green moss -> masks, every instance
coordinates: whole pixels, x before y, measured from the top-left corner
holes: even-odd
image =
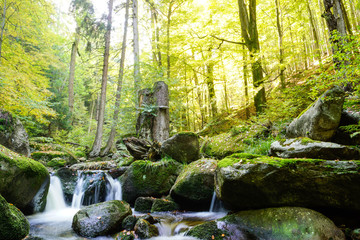
[[[178,133],[177,134],[177,135],[181,135],[192,136],[198,137],[198,134],[197,134],[193,132],[180,132]]]
[[[301,139],[301,143],[302,145],[306,145],[310,143],[315,143],[320,141],[313,140],[309,138],[303,137],[305,138],[299,138]]]
[[[227,236],[229,236],[228,232],[220,229],[218,229],[217,224],[215,221],[210,221],[212,222],[207,222],[203,224],[196,226],[189,230],[187,234],[185,235],[195,237],[204,240],[221,240],[226,239]]]
[[[56,169],[63,167],[66,165],[66,160],[59,158],[55,158],[53,159],[47,163],[47,166]]]
[[[202,145],[200,151],[201,153],[208,157],[214,157],[220,159],[232,154],[235,153],[243,152],[245,147],[245,144],[241,141],[242,139],[240,135],[234,136],[232,138],[231,133],[225,133],[209,138],[205,139],[205,140]]]
[[[260,155],[249,154],[243,153],[239,153],[241,154],[234,154],[230,156],[225,158],[218,163],[218,167],[223,168],[221,167],[226,167],[231,166],[236,163],[246,164],[263,163],[281,167],[290,166],[291,166],[299,162],[317,163],[321,162],[325,162],[325,160],[313,159],[285,159],[279,158]]]

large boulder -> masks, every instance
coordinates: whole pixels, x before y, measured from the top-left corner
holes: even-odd
[[[72,200],[77,183],[78,177],[78,172],[75,170],[68,168],[64,168],[66,167],[58,169],[55,173],[55,175],[59,177],[66,202],[69,204],[73,201]]]
[[[93,237],[102,236],[114,233],[121,231],[122,225],[122,221],[128,216],[132,214],[132,209],[131,211],[130,205],[125,202],[117,200],[113,200],[111,201],[105,202],[92,205],[85,207],[76,213],[73,219],[72,227],[75,232],[81,236],[93,238]]]
[[[235,154],[230,157],[226,158],[219,162],[215,177],[216,193],[218,198],[222,200],[226,207],[232,210],[240,210],[271,207],[290,206],[308,207],[314,209],[339,209],[356,211],[360,211],[360,168],[359,169],[360,161],[331,161],[307,159],[283,159],[264,156],[245,154]]]
[[[280,239],[303,240],[325,239],[340,240],[345,240],[344,233],[339,229],[335,225],[330,219],[319,213],[310,209],[294,207],[283,207],[279,208],[274,208],[246,211],[236,213],[217,220],[199,225],[190,230],[187,235],[206,240],[211,239],[245,240],[250,239],[263,239],[276,240]]]
[[[139,219],[136,224],[134,228],[136,235],[141,239],[146,239],[158,236],[159,234],[157,227],[151,224],[146,220],[142,219]]]
[[[159,162],[153,162],[140,160],[134,162],[126,171],[120,178],[122,186],[122,195],[124,200],[132,204],[133,204],[138,197],[145,197],[149,196],[156,197],[160,197],[168,194],[177,177],[182,169],[182,165],[177,162],[172,160],[168,161],[167,160],[163,160]]]
[[[181,172],[171,190],[171,197],[185,209],[196,210],[202,210],[209,209],[213,194],[214,190],[214,178],[215,172],[217,165],[217,161],[209,159],[204,159],[193,162],[185,167],[183,171]]]
[[[10,149],[15,152],[25,155],[26,157],[30,157],[30,149],[29,144],[28,135],[22,124],[19,119],[15,118],[9,113],[0,109],[0,144]]]
[[[184,132],[175,135],[163,142],[161,147],[161,151],[163,155],[168,156],[182,163],[190,163],[199,159],[200,146],[199,145],[199,138],[197,134],[190,132]]]
[[[28,221],[21,211],[14,206],[15,205],[9,204],[0,194],[0,239],[5,240],[19,240],[23,239],[27,236],[29,232],[30,226]]]
[[[298,138],[296,139],[289,139],[280,141],[276,141],[271,144],[270,155],[277,157],[286,158],[314,158],[330,160],[351,160],[360,159],[360,150],[356,148],[329,142],[314,141],[308,138]]]
[[[342,110],[345,97],[345,93],[340,87],[335,87],[325,92],[313,105],[312,105],[302,114],[291,123],[287,129],[286,134],[288,138],[304,137],[308,137],[314,140],[326,141],[330,141],[339,125],[341,117]]]
[[[49,187],[49,174],[46,168],[40,163],[20,155],[0,145],[0,193],[6,200],[27,213],[31,213],[35,210],[28,208],[35,207],[33,200],[36,194],[41,190],[43,190],[42,198],[36,202],[45,207],[46,198],[46,194]],[[44,187],[44,182],[47,182]]]

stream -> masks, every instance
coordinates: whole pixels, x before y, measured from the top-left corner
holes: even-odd
[[[88,238],[78,236],[71,227],[73,217],[81,207],[92,204],[97,203],[102,201],[101,197],[100,188],[95,187],[93,196],[86,196],[85,190],[86,174],[79,174],[71,205],[66,204],[60,180],[57,176],[51,176],[50,186],[47,198],[47,203],[44,212],[28,216],[30,224],[30,239],[39,240],[83,240]],[[182,236],[184,232],[190,228],[201,223],[217,219],[226,215],[226,211],[221,208],[221,205],[214,194],[211,205],[208,212],[198,212],[152,213],[151,215],[160,219],[160,223],[156,224],[159,230],[160,236],[152,238],[150,240],[191,240],[196,238]],[[106,174],[107,180],[105,201],[114,200],[122,200],[121,191],[121,184],[117,179],[113,179],[110,175]],[[115,239],[110,236],[105,236],[92,239],[109,240]],[[142,215],[143,213],[133,211],[133,215]]]

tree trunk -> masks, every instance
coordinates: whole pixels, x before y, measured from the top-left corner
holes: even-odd
[[[285,80],[285,75],[284,58],[283,39],[283,30],[281,22],[281,12],[280,5],[278,0],[275,0],[276,12],[276,22],[278,33],[279,51],[279,55],[280,73],[280,78],[281,88],[284,89],[285,89],[286,85]]]
[[[122,46],[122,50],[120,62],[120,67],[118,80],[118,84],[116,93],[115,108],[113,117],[113,121],[109,138],[106,146],[102,152],[101,155],[103,156],[108,154],[112,147],[113,146],[116,133],[116,128],[120,110],[120,105],[122,86],[124,72],[124,68],[126,49],[127,31],[128,27],[129,9],[130,0],[126,0],[126,8],[124,29]]]
[[[247,61],[248,61],[247,57],[247,53],[245,49],[245,47],[243,47],[243,69],[244,87],[245,105],[246,120],[250,118],[250,108],[249,99],[248,82],[248,74]]]
[[[349,0],[350,9],[353,22],[354,29],[355,29],[359,26],[358,21],[358,17],[354,4],[353,0]]]
[[[7,2],[8,1],[4,0],[3,12],[2,17],[1,29],[0,44],[0,65],[2,61],[2,46],[4,39],[4,33],[6,21],[6,14],[7,6]]]
[[[312,31],[315,42],[314,41],[315,51],[315,56],[318,61],[321,62],[321,53],[319,37],[316,28],[315,21],[311,8],[309,0],[307,0],[307,8],[309,16],[310,22],[310,24]]]
[[[139,53],[140,55],[139,42],[138,21],[138,1],[136,0],[132,0],[133,2],[133,25],[134,55],[134,79],[135,99],[135,105],[137,109],[139,106],[138,99],[138,92],[140,88],[141,77],[140,70],[140,60]]]
[[[146,88],[139,91],[139,114],[137,119],[136,130],[136,131],[138,138],[143,139],[150,141],[152,140],[152,132],[153,116],[154,118],[153,111],[154,111],[153,106],[153,102],[152,91],[150,88]]]
[[[240,19],[242,36],[245,42],[246,47],[249,49],[252,66],[253,83],[257,93],[255,94],[254,101],[256,109],[257,115],[263,111],[263,107],[266,102],[266,98],[265,89],[263,85],[264,82],[260,56],[258,56],[260,50],[260,46],[258,36],[257,24],[256,17],[256,0],[249,0],[248,8],[243,0],[238,0],[239,12],[239,17]]]
[[[326,25],[325,20],[326,19],[322,18],[320,20],[323,32],[323,36],[325,36],[326,47],[327,55],[330,55],[330,46],[329,39],[326,35]],[[318,0],[318,4],[320,9],[321,14],[322,13],[324,12],[324,8],[323,5],[322,0]]]
[[[166,28],[167,33],[166,37],[167,45],[167,78],[170,79],[170,70],[171,66],[170,51],[170,30],[171,24],[172,6],[172,1],[170,1],[168,10],[167,19],[167,30]]]
[[[105,36],[105,49],[104,56],[103,71],[102,78],[101,95],[100,102],[99,117],[97,125],[97,130],[93,146],[91,152],[89,153],[89,157],[96,157],[100,155],[102,138],[103,132],[103,128],[105,112],[106,96],[107,80],[108,70],[108,66],[110,51],[110,42],[112,22],[112,20],[113,0],[109,0],[109,6],[108,4],[109,14],[107,20],[107,30]]]
[[[71,114],[73,114],[74,106],[74,86],[75,72],[76,58],[78,51],[79,38],[79,34],[80,28],[78,27],[76,28],[75,39],[72,45],[71,57],[69,73],[68,93],[68,98],[69,110]]]
[[[207,77],[207,83],[209,96],[209,100],[211,112],[211,116],[213,117],[217,116],[218,112],[217,107],[217,102],[215,90],[214,81],[214,73],[213,75],[214,67],[214,63],[210,60],[211,61],[206,64],[206,70],[207,74],[206,79]]]
[[[154,83],[153,92],[154,103],[157,109],[157,111],[155,114],[153,123],[152,128],[152,137],[153,141],[161,143],[167,139],[169,138],[169,118],[170,120],[169,113],[169,95],[168,86],[162,81]]]

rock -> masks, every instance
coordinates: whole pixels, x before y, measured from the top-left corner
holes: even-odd
[[[159,232],[156,226],[152,225],[147,221],[143,219],[139,219],[136,224],[135,227],[135,232],[138,236],[141,239],[145,239],[158,236],[159,234]]]
[[[271,239],[275,240],[280,239],[303,240],[324,239],[341,240],[345,240],[344,233],[339,229],[335,225],[330,219],[319,213],[310,209],[294,207],[282,207],[280,208],[272,208],[239,212],[214,221],[205,223],[194,227],[186,234],[201,239],[221,239],[236,240],[259,239]]]
[[[29,232],[30,226],[28,221],[22,212],[13,205],[8,203],[0,194],[0,239],[5,240],[20,240],[26,237]]]
[[[115,179],[116,179],[124,174],[128,168],[129,167],[121,167],[117,168],[111,169],[108,171],[109,175]]]
[[[170,192],[171,197],[185,209],[190,210],[208,210],[211,202],[214,190],[214,180],[215,172],[217,165],[217,161],[209,159],[204,159],[193,162],[185,167],[178,177]]]
[[[184,132],[175,135],[163,142],[161,147],[161,151],[164,156],[168,156],[174,159],[179,162],[184,163],[190,163],[199,159],[199,153],[200,149],[199,144],[199,138],[197,134],[190,132]]]
[[[117,165],[115,161],[102,161],[98,162],[90,162],[78,163],[71,166],[70,169],[75,170],[73,171],[84,170],[108,170],[117,168]]]
[[[151,208],[151,212],[162,212],[175,211],[180,209],[178,204],[170,199],[165,199],[165,198],[163,199],[155,199],[153,204]]]
[[[0,144],[13,151],[20,154],[24,155],[29,158],[30,154],[30,149],[29,144],[28,135],[22,124],[19,119],[15,118],[8,112],[4,111],[0,109]]]
[[[287,129],[286,136],[289,138],[304,137],[308,137],[314,140],[325,141],[330,141],[335,132],[339,125],[344,101],[345,94],[343,90],[338,87],[334,87],[323,94],[307,111],[302,114],[291,123]]]
[[[134,203],[137,198],[142,196],[144,197],[148,196],[157,197],[166,196],[169,192],[177,177],[182,169],[182,165],[175,161],[171,160],[163,160],[159,162],[153,162],[140,160],[134,162],[129,168],[120,178],[122,186],[122,195],[124,200],[132,204]]]
[[[78,172],[69,168],[61,168],[56,171],[55,175],[59,177],[61,181],[61,184],[65,199],[68,204],[71,204],[73,196],[77,182],[78,178]]]
[[[137,218],[135,216],[131,215],[127,216],[122,222],[122,228],[125,230],[129,231],[133,230],[135,225],[137,221]]]
[[[66,160],[65,160],[61,158],[53,158],[53,159],[49,161],[46,165],[51,168],[56,169],[58,169],[66,166],[67,163]]]
[[[279,157],[284,158],[313,158],[331,160],[351,160],[360,159],[360,150],[356,148],[329,142],[314,141],[308,138],[299,138],[295,139],[289,139],[280,141],[276,141],[271,144],[270,153],[271,156]]]
[[[151,142],[147,140],[143,139],[139,139],[134,137],[129,137],[131,138],[124,138],[123,141],[126,147],[129,152],[134,158],[136,160],[146,159],[147,157],[148,151],[150,150]]]
[[[31,158],[33,158],[33,159],[41,162],[50,167],[53,165],[54,161],[51,161],[54,159],[55,161],[59,159],[65,160],[63,161],[64,165],[70,165],[76,163],[77,161],[76,157],[73,156],[66,152],[58,151],[37,151],[32,153],[31,154]]]
[[[125,202],[117,200],[113,200],[111,201],[105,202],[92,205],[85,207],[76,213],[73,219],[72,227],[75,232],[81,236],[94,238],[92,237],[102,236],[118,232],[121,230],[122,222],[127,216],[132,214],[131,210],[130,205]]]
[[[47,197],[50,184],[50,177],[45,180],[36,194],[32,200],[22,211],[24,214],[29,215],[40,212],[43,212],[45,209],[47,201]]]
[[[82,190],[84,191],[84,196],[81,204],[86,206],[89,205],[101,202],[104,202],[106,199],[106,193],[107,189],[106,188],[108,181],[107,177],[105,173],[106,172],[92,171],[81,172],[80,178],[81,178],[83,182],[83,186]]]
[[[360,228],[356,229],[351,232],[351,239],[354,240],[360,240]]]
[[[239,210],[285,206],[291,206],[308,207],[314,209],[339,209],[355,211],[360,211],[360,203],[358,200],[360,197],[360,161],[331,161],[307,159],[284,159],[248,154],[235,154],[230,157],[224,159],[218,163],[218,167],[216,171],[215,186],[217,196],[225,205],[228,209],[235,210]]]
[[[28,206],[32,204],[32,200],[42,187],[44,182],[49,180],[50,176],[46,168],[42,164],[20,155],[0,145],[0,193],[8,202],[13,204],[20,209],[29,212],[33,212],[34,208],[30,210]],[[42,202],[46,202],[46,194],[45,193]],[[45,188],[47,192],[49,185],[49,181]]]
[[[331,141],[339,144],[348,145],[360,145],[360,135],[355,132],[359,131],[360,114],[359,112],[355,112],[344,110],[341,116],[341,120],[339,126],[331,140]]]
[[[155,218],[151,215],[148,213],[148,214],[140,216],[138,219],[142,219],[145,220],[151,224],[155,224],[160,222],[159,220]]]
[[[153,204],[155,200],[155,198],[151,197],[138,197],[135,202],[135,206],[134,207],[135,211],[140,212],[150,212]]]
[[[124,231],[122,232],[118,234],[117,234],[115,239],[118,240],[134,240],[135,238],[135,236],[133,232]]]

